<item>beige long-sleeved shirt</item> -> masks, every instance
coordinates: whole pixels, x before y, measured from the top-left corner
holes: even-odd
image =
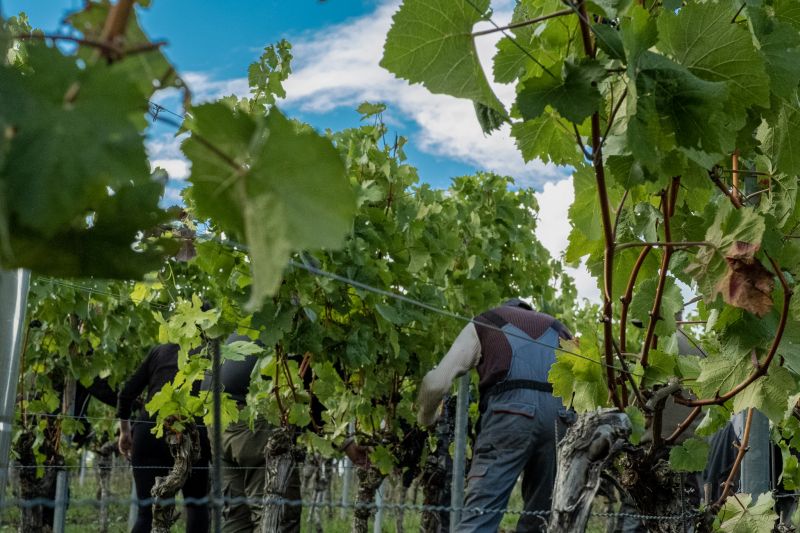
[[[419,410],[418,415],[418,423],[423,426],[430,426],[437,420],[437,408],[439,404],[455,378],[460,376],[478,365],[481,355],[481,346],[474,323],[469,323],[461,331],[444,357],[436,367],[427,373],[422,382],[417,401]]]

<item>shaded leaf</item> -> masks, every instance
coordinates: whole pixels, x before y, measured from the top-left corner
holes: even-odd
[[[691,438],[679,445],[672,448],[669,455],[670,465],[673,470],[679,472],[695,472],[702,471],[706,465],[709,451],[709,444],[703,439]]]
[[[548,112],[534,119],[516,123],[511,127],[511,134],[515,141],[518,148],[527,163],[538,158],[545,162],[549,161],[559,165],[570,165],[577,166],[583,161],[584,157],[580,150],[574,137],[564,130],[565,125],[559,123],[560,118]]]
[[[565,62],[562,67],[554,68],[537,77],[526,80],[518,94],[516,105],[524,119],[533,119],[540,116],[548,105],[553,107],[565,118],[574,123],[580,123],[600,108],[601,96],[596,84],[606,76],[606,71],[597,60],[586,60],[579,63]]]

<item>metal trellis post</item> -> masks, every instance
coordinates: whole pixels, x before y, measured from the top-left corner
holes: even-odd
[[[87,451],[85,447],[81,453],[80,465],[79,472],[79,486],[84,486],[85,480],[87,461]]]
[[[56,491],[55,495],[56,503],[54,510],[54,533],[64,533],[66,526],[66,518],[69,495],[69,480],[70,476],[68,470],[62,469],[57,472],[56,483]],[[62,404],[62,413],[69,418],[75,416],[75,403],[76,381],[73,377],[69,377],[65,380]]]
[[[453,461],[451,488],[451,506],[454,510],[450,517],[450,532],[455,533],[461,517],[461,511],[464,501],[464,487],[466,452],[467,428],[468,418],[470,379],[469,372],[458,379],[458,385],[454,440],[455,446]]]
[[[30,277],[30,272],[20,269],[13,271],[0,270],[0,507],[2,503],[8,477],[11,439],[21,355],[23,349],[27,299]]]
[[[350,503],[350,494],[353,478],[353,469],[354,465],[348,456],[344,456],[344,466],[343,481],[341,501],[342,506],[340,510],[340,516],[343,520],[347,515],[348,510],[346,506]],[[355,425],[353,421],[351,421],[348,426],[348,436],[354,435],[355,430]]]
[[[221,375],[220,368],[220,340],[215,338],[212,342],[212,372],[213,416],[213,433],[214,449],[217,453],[213,453],[213,475],[212,479],[213,505],[213,526],[215,533],[221,533],[222,527],[223,496],[222,491],[222,460],[221,456],[222,444],[221,392],[222,388],[220,380]]]
[[[385,495],[387,486],[388,478],[384,478],[381,484],[375,494],[375,498],[376,512],[373,525],[373,533],[381,533],[382,529],[383,515],[384,511],[383,502]]]

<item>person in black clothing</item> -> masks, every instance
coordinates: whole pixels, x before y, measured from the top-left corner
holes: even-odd
[[[165,438],[158,438],[151,432],[155,419],[149,416],[142,410],[131,428],[130,422],[134,401],[147,389],[146,403],[168,382],[177,375],[179,346],[175,344],[163,344],[152,349],[145,360],[119,393],[117,405],[117,416],[120,420],[119,450],[131,461],[138,500],[147,500],[151,498],[151,491],[157,476],[166,476],[174,464]],[[204,498],[208,495],[210,452],[208,437],[204,427],[198,427],[200,434],[201,452],[199,461],[195,462],[182,491],[184,498]],[[207,505],[186,504],[186,531],[190,533],[205,533],[209,531],[209,513]],[[152,531],[152,505],[140,505],[132,533],[144,533]]]
[[[223,467],[222,485],[225,499],[245,500],[241,503],[226,503],[223,533],[251,533],[258,530],[265,510],[263,505],[256,503],[265,497],[264,477],[267,459],[265,449],[269,440],[276,428],[262,418],[256,418],[251,431],[248,421],[240,421],[230,424],[223,430],[220,450],[214,450],[214,454],[220,454]],[[252,374],[258,360],[257,355],[249,355],[240,360],[226,359],[220,367],[220,382],[222,389],[241,408],[245,406]],[[302,507],[288,504],[282,511],[279,531],[287,533],[294,533],[300,531]],[[367,466],[369,449],[356,444],[353,439],[347,439],[340,448],[357,466]],[[292,471],[284,497],[290,500],[301,500],[299,468],[295,467]],[[320,428],[323,424],[321,413],[325,409],[312,393],[310,407],[312,422],[309,426]],[[311,372],[306,370],[301,377],[305,389],[309,391],[311,383]],[[252,341],[249,337],[233,334],[225,342],[229,344],[238,341]],[[207,374],[202,386],[202,390],[212,390],[212,375]],[[290,359],[302,359],[297,356],[290,355]],[[260,346],[264,345],[259,341],[255,341]]]

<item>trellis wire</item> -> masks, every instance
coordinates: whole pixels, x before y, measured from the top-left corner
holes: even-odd
[[[170,469],[174,466],[172,465],[133,465],[127,464],[105,465],[87,465],[85,469],[92,469],[113,470],[117,471],[124,470]],[[21,470],[48,469],[79,470],[82,465],[10,465],[8,469]],[[266,470],[267,466],[225,466],[223,470]],[[358,470],[362,467],[341,464],[335,466],[333,470],[344,469]],[[212,466],[196,466],[192,465],[192,470],[211,470]],[[300,466],[305,466],[305,462]]]
[[[377,294],[413,305],[441,315],[468,323],[479,324],[490,329],[501,329],[490,324],[479,323],[473,318],[463,316],[391,291],[372,286],[368,284],[316,268],[311,265],[290,260],[289,265],[306,270],[315,275],[322,276]],[[605,361],[592,359],[580,354],[527,337],[522,339],[539,345],[586,360],[604,367],[609,367],[621,373],[636,377],[642,378],[645,377],[623,368],[619,368],[614,365],[608,365]],[[148,110],[154,121],[157,120],[177,128],[182,125],[170,119],[166,119],[159,114],[163,110],[178,118],[184,119],[186,115],[179,114],[151,101],[147,100],[149,106]],[[209,239],[239,251],[249,251],[248,246],[228,240]],[[151,110],[150,106],[156,110]]]
[[[216,504],[275,506],[281,505],[290,506],[376,510],[380,508],[391,511],[442,512],[452,513],[457,512],[472,514],[507,514],[511,515],[545,517],[550,515],[550,510],[530,511],[516,509],[450,506],[383,502],[379,504],[372,502],[342,502],[330,501],[314,502],[300,499],[296,500],[275,497],[259,498],[233,497],[224,497],[217,499],[211,497],[195,498],[186,498],[150,499],[127,498],[110,498],[103,500],[89,499],[58,500],[47,498],[21,499],[12,499],[4,501],[0,509],[14,507],[26,508],[45,507],[53,507],[61,505],[98,507],[102,505],[132,505],[147,506],[155,504],[164,505],[201,505]],[[609,518],[621,517],[649,521],[685,521],[704,514],[696,510],[674,515],[654,515],[631,513],[592,512],[590,516]]]

